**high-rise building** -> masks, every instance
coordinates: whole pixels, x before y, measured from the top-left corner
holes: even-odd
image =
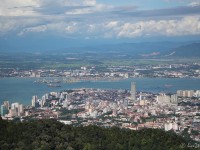
[[[178,90],[177,92],[177,96],[184,97],[193,97],[194,95],[194,90]]]
[[[39,101],[39,103],[40,107],[44,107],[45,103],[46,103],[46,99],[43,99]]]
[[[67,108],[68,106],[68,101],[66,100],[64,101],[63,102],[63,108]]]
[[[164,124],[164,127],[165,131],[174,130],[175,131],[179,130],[179,127],[177,123],[175,122],[171,123],[173,122],[168,122]]]
[[[11,105],[11,109],[18,109],[19,107],[19,103],[17,101],[16,103],[12,103]]]
[[[173,94],[172,96],[171,94],[171,100],[170,100],[172,104],[178,104],[178,101],[177,94]]]
[[[49,94],[48,93],[44,95],[45,97],[45,99],[49,99]]]
[[[8,114],[8,110],[6,106],[5,105],[1,105],[1,116],[6,116],[4,115]]]
[[[158,104],[162,105],[169,104],[170,104],[170,96],[163,93],[161,93],[161,94],[157,96],[157,100]]]
[[[33,96],[32,99],[32,106],[35,107],[36,107],[36,103],[38,99],[37,96]]]
[[[139,103],[139,105],[144,106],[146,105],[147,101],[148,100],[140,100]]]
[[[9,111],[9,115],[10,117],[14,117],[18,116],[18,114],[17,109],[10,109]]]
[[[18,108],[18,116],[21,116],[24,112],[24,108],[22,104],[20,104]]]
[[[6,106],[7,110],[8,109],[9,111],[10,105],[9,101],[4,101],[4,104],[2,105]]]
[[[177,90],[177,96],[178,96],[182,97],[183,95],[183,90]]]
[[[128,106],[128,100],[126,99],[124,99],[123,102],[124,107],[127,108]]]
[[[133,82],[131,84],[131,93],[130,91],[131,95],[131,99],[134,101],[136,101],[136,84],[137,83]]]
[[[163,93],[161,93],[161,94],[157,96],[157,101],[159,105],[177,105],[178,103],[177,94],[169,95],[167,95]]]
[[[20,116],[19,109],[19,103],[15,102],[17,103],[12,103],[11,106],[11,114],[13,115],[10,115],[14,117],[15,116]]]
[[[197,97],[200,97],[200,90],[197,90],[194,95]]]

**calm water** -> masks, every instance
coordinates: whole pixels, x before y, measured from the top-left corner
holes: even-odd
[[[144,91],[157,93],[160,92],[176,92],[176,90],[181,89],[185,90],[187,89],[191,89],[195,90],[200,89],[200,79],[189,79],[165,78],[138,78],[128,79],[117,81],[111,82],[107,81],[95,82],[81,82],[68,84],[66,83],[61,83],[62,87],[49,87],[44,84],[40,84],[32,83],[37,79],[31,78],[1,78],[0,81],[0,103],[1,105],[4,100],[8,100],[11,102],[19,102],[24,104],[27,105],[31,103],[31,98],[34,94],[39,96],[39,98],[46,93],[48,93],[52,91],[59,91],[67,89],[80,88],[91,88],[112,89],[130,89],[130,84],[132,81],[136,82],[138,92],[139,91]]]

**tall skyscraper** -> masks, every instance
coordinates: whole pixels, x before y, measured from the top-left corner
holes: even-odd
[[[24,108],[22,104],[20,104],[18,110],[18,116],[21,116],[24,112]]]
[[[33,96],[32,99],[32,106],[35,107],[36,107],[36,103],[38,99],[37,96]]]
[[[1,105],[1,116],[6,116],[4,115],[8,114],[8,110],[6,106],[5,105]]]
[[[131,82],[131,93],[130,91],[131,95],[131,99],[134,101],[136,101],[136,83],[135,82]]]

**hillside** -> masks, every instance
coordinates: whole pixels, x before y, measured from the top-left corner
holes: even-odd
[[[141,43],[124,43],[113,45],[101,45],[94,47],[86,47],[78,49],[76,50],[83,53],[89,53],[104,54],[108,54],[113,55],[111,54],[120,55],[126,55],[132,58],[161,58],[170,57],[168,58],[177,57],[181,58],[196,57],[200,57],[200,43],[184,42],[145,42]]]
[[[200,58],[200,43],[194,43],[186,45],[176,48],[175,48],[171,50],[164,54],[168,57],[177,57],[186,58],[191,57],[196,58]]]
[[[137,131],[133,131],[125,129],[120,129],[116,127],[109,128],[105,128],[94,126],[80,127],[66,126],[54,120],[44,120],[32,121],[21,123],[17,123],[4,121],[0,119],[0,150],[9,150],[13,149],[18,150],[27,150],[25,149],[34,150],[61,150],[65,149],[70,150],[82,150],[80,149],[88,150],[137,150],[148,150],[152,149],[157,150],[175,150],[182,148],[181,145],[186,144],[186,140],[172,132],[164,132],[163,130],[155,129],[145,129]]]

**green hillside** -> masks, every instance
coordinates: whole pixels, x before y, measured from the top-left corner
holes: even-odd
[[[79,127],[66,126],[54,120],[42,120],[25,122],[21,123],[17,123],[4,121],[0,119],[0,149],[3,150],[67,150],[125,150],[176,150],[183,149],[185,143],[186,145],[186,141],[181,137],[172,132],[165,132],[161,130],[155,129],[145,129],[137,131],[133,131],[124,129],[120,129],[116,127],[108,128],[104,128],[95,126]]]

